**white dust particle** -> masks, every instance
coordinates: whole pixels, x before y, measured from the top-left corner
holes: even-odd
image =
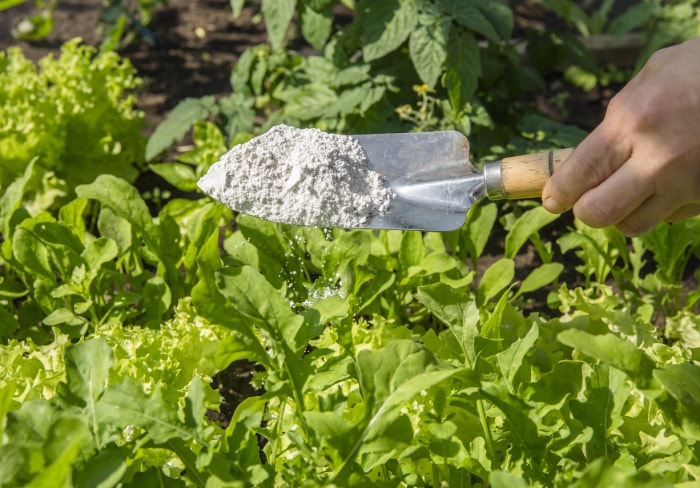
[[[284,125],[279,125],[246,143],[234,147],[209,169],[208,173],[199,180],[198,185],[205,193],[236,211],[273,221],[306,226],[353,228],[365,226],[372,216],[386,212],[393,194],[385,185],[380,174],[369,168],[366,156],[358,141],[351,136],[326,133],[318,129],[299,129]]]

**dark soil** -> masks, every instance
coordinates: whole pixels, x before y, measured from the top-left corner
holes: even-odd
[[[139,97],[138,106],[144,111],[150,131],[159,124],[168,112],[182,99],[213,94],[224,95],[230,92],[229,78],[233,66],[242,52],[248,47],[265,41],[264,25],[253,22],[253,12],[247,7],[238,19],[233,19],[229,0],[169,0],[167,8],[158,9],[148,28],[152,33],[151,39],[142,39],[120,52],[130,59],[145,83]],[[48,38],[39,42],[22,42],[13,38],[10,31],[25,16],[35,12],[31,2],[0,13],[0,51],[14,45],[20,46],[27,57],[35,61],[48,54],[56,53],[63,42],[76,37],[81,37],[86,44],[100,45],[100,19],[102,8],[102,0],[61,0],[54,12],[55,26]]]

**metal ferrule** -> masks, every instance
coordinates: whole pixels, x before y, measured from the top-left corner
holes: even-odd
[[[502,184],[501,163],[499,160],[494,162],[489,162],[485,163],[483,170],[485,188],[488,198],[492,200],[498,200],[505,199],[506,195]]]

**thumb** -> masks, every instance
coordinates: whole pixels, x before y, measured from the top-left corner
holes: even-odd
[[[552,213],[561,213],[573,207],[574,203],[587,191],[598,186],[617,170],[631,156],[631,149],[625,144],[621,144],[614,136],[615,131],[607,128],[606,124],[602,123],[577,147],[567,159],[557,167],[552,176],[543,189],[542,196],[543,206]]]

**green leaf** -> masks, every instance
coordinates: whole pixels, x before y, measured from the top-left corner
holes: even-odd
[[[46,245],[39,240],[34,233],[24,228],[20,228],[16,229],[12,241],[12,252],[15,258],[27,269],[35,274],[54,282],[56,278],[50,263],[49,254]]]
[[[347,451],[350,446],[348,440],[352,435],[354,426],[336,412],[332,411],[316,411],[312,410],[304,412],[304,419],[319,438],[328,442],[341,452]]]
[[[410,34],[409,41],[409,53],[414,66],[422,81],[427,85],[432,88],[436,87],[438,79],[442,72],[445,61],[447,59],[448,41],[451,25],[448,18],[441,18],[427,24],[419,24],[417,28]]]
[[[224,369],[235,361],[244,360],[257,363],[266,368],[271,369],[275,367],[269,355],[266,350],[266,345],[262,344],[252,331],[242,331],[240,327],[231,331],[231,334],[221,338],[214,357],[214,362],[220,369]]]
[[[170,307],[172,303],[172,292],[170,288],[163,278],[158,275],[148,279],[144,285],[142,293],[142,308],[145,313],[145,317],[155,323],[159,322]]]
[[[498,209],[494,203],[478,203],[471,207],[467,215],[466,227],[464,234],[464,244],[471,258],[474,264],[482,254],[489,239],[492,233],[493,227],[497,219]]]
[[[489,478],[489,483],[492,488],[528,488],[531,486],[526,481],[521,478],[500,470],[497,470],[490,473]]]
[[[486,269],[481,279],[478,291],[478,303],[484,304],[496,296],[507,287],[511,283],[515,276],[515,262],[511,259],[505,258],[501,258]]]
[[[196,258],[200,280],[193,288],[191,294],[197,313],[206,318],[211,322],[220,324],[226,327],[234,329],[240,327],[240,316],[234,307],[217,289],[215,273],[222,268],[222,262],[219,250],[219,233],[212,233],[200,248]]]
[[[123,255],[131,249],[133,243],[132,226],[127,219],[119,216],[108,207],[103,207],[100,212],[98,217],[97,226],[100,233],[103,237],[112,239],[117,244],[119,255]]]
[[[58,308],[54,310],[45,317],[42,321],[45,325],[54,326],[65,324],[72,324],[85,320],[73,313],[70,309],[64,307],[62,308]]]
[[[119,250],[115,241],[109,238],[101,237],[92,241],[88,242],[85,248],[81,254],[81,257],[87,265],[91,275],[93,277],[97,276],[97,271],[102,265],[116,259],[119,253]]]
[[[314,49],[321,51],[331,33],[333,19],[332,10],[332,3],[326,3],[321,11],[316,10],[308,1],[302,1],[300,9],[301,30],[304,37]]]
[[[145,431],[145,435],[156,444],[162,444],[171,439],[189,440],[196,437],[192,429],[180,421],[178,417],[178,405],[167,401],[163,398],[161,385],[156,385],[151,394],[146,394],[141,384],[128,377],[121,383],[108,386],[96,405],[96,416],[103,430],[112,429],[120,430],[130,425],[141,427]]]
[[[451,30],[449,42],[443,83],[447,91],[453,108],[458,111],[462,111],[472,98],[478,86],[478,81],[482,73],[480,50],[475,37],[469,32],[457,32],[456,28]],[[480,208],[490,207],[494,205],[476,205],[471,208]]]
[[[180,190],[189,192],[197,190],[197,178],[194,170],[190,165],[175,162],[169,163],[149,164],[149,168],[155,173],[160,176],[169,183]]]
[[[46,9],[38,14],[23,18],[14,30],[13,28],[13,34],[25,41],[36,41],[46,38],[51,32],[55,23],[50,9]]]
[[[71,474],[73,466],[77,459],[81,449],[81,439],[64,439],[63,444],[64,448],[60,455],[55,459],[26,485],[25,488],[54,488],[57,486],[70,486]]]
[[[105,449],[100,450],[82,469],[76,470],[75,479],[76,486],[83,487],[107,488],[119,485],[127,471],[127,459],[122,450],[114,446],[110,446]]]
[[[475,0],[478,7],[496,31],[500,37],[506,39],[510,37],[514,26],[514,12],[507,0]]]
[[[510,291],[515,284],[512,284],[508,290],[504,293],[501,296],[489,317],[483,324],[480,333],[482,337],[500,342],[502,338],[501,334],[501,330],[504,320],[504,313],[506,312],[509,305]],[[477,299],[479,298],[479,294],[477,294]]]
[[[13,335],[20,325],[18,321],[13,314],[4,307],[0,307],[0,339],[5,339],[13,336]],[[2,433],[2,429],[0,427],[0,434]]]
[[[8,9],[21,4],[27,2],[27,0],[3,0],[1,1],[0,2],[0,11]]]
[[[576,329],[569,329],[562,332],[557,336],[557,340],[570,347],[576,348],[585,354],[623,371],[641,388],[651,387],[652,373],[655,365],[652,359],[642,350],[638,348],[631,342],[620,338],[614,334],[595,335]]]
[[[548,212],[544,207],[538,206],[524,213],[518,218],[506,237],[505,242],[505,256],[509,258],[513,258],[532,235],[539,231],[541,228],[557,219],[558,215]]]
[[[304,322],[303,317],[294,313],[290,308],[289,301],[258,272],[248,265],[241,268],[225,268],[216,273],[217,280],[216,285],[219,290],[236,308],[240,313],[255,321],[269,333],[276,341],[283,341],[293,351],[297,349],[296,336]]]
[[[359,451],[371,448],[372,440],[381,441],[381,436],[389,431],[402,416],[400,408],[421,392],[464,370],[458,368],[434,370],[435,359],[427,350],[410,340],[396,340],[388,343],[384,348],[376,350],[363,349],[357,355],[356,360],[361,390],[365,403],[365,413],[364,426],[349,451],[345,456],[340,468],[334,473],[331,479],[335,479],[348,468]],[[409,434],[404,427],[402,431],[404,435]]]
[[[145,157],[146,161],[150,161],[177,141],[181,140],[184,136],[191,128],[195,122],[203,120],[219,112],[213,95],[200,98],[187,98],[183,100],[168,114],[164,120],[155,130],[148,140],[145,151]]]
[[[25,193],[28,189],[29,183],[34,173],[35,163],[38,158],[33,158],[28,164],[22,175],[15,178],[9,186],[5,188],[0,198],[0,230],[7,241],[12,235],[12,229],[10,225],[10,220],[14,211],[21,207]]]
[[[431,313],[448,327],[461,347],[468,366],[474,367],[477,355],[475,343],[479,335],[478,325],[480,317],[479,311],[474,300],[468,297],[467,288],[453,288],[443,283],[437,283],[417,288],[416,298],[429,309]]]
[[[540,452],[546,443],[548,439],[541,435],[538,429],[538,424],[530,417],[534,407],[529,405],[519,396],[513,394],[506,390],[506,386],[502,383],[484,383],[481,392],[485,397],[505,414],[506,423],[510,428],[505,431],[510,438],[513,445],[521,446],[533,452]]]
[[[205,418],[207,410],[205,406],[205,401],[206,397],[204,389],[204,384],[200,376],[195,376],[190,383],[189,388],[185,397],[184,418],[185,424],[193,428],[196,428],[201,425]]]
[[[468,4],[460,0],[444,0],[443,4],[447,10],[455,19],[461,25],[475,32],[482,34],[489,40],[495,43],[500,42],[499,34],[482,10],[486,3],[493,0],[470,1]]]
[[[409,36],[414,29],[418,19],[418,8],[415,0],[386,0],[379,2],[372,0],[363,0],[358,7],[358,13],[360,20],[360,24],[363,28],[362,36],[364,61],[368,62],[378,59],[396,50]]]
[[[522,282],[516,294],[516,296],[531,292],[536,291],[548,285],[556,280],[564,269],[564,265],[562,263],[555,262],[544,264],[533,270]]]
[[[516,341],[507,349],[501,352],[496,355],[498,366],[502,374],[509,384],[513,385],[516,374],[522,365],[526,355],[533,347],[539,336],[539,327],[534,323],[523,338]]]
[[[100,175],[93,183],[77,186],[75,190],[77,195],[82,198],[97,200],[114,212],[117,216],[122,217],[141,230],[149,234],[154,232],[154,225],[148,208],[137,189],[123,179],[110,175]]]
[[[239,17],[245,3],[245,0],[230,0],[230,3],[234,19],[238,17]]]
[[[422,232],[408,231],[403,233],[399,254],[399,261],[405,273],[406,275],[409,268],[420,265],[423,260],[425,251]]]
[[[700,365],[689,363],[681,363],[668,365],[653,372],[654,377],[668,392],[674,398],[679,402],[680,406],[672,415],[678,424],[683,427],[683,432],[686,436],[695,440],[700,440],[700,421],[696,413],[700,411]]]
[[[67,388],[74,398],[79,400],[78,406],[82,407],[85,412],[98,446],[101,446],[101,433],[99,429],[96,408],[97,402],[104,391],[106,386],[110,369],[114,361],[112,349],[104,338],[95,338],[80,344],[66,346],[65,353],[66,382]]]
[[[369,234],[365,231],[359,230],[360,231],[345,232],[330,244],[323,256],[323,269],[324,277],[329,278],[335,277],[339,273],[353,260],[360,264],[364,264],[369,256],[371,243]]]
[[[296,4],[296,0],[262,0],[261,9],[263,15],[268,36],[271,45],[274,50],[283,47],[287,30],[294,14]]]
[[[338,99],[338,93],[326,84],[316,83],[312,83],[301,86],[282,94],[278,94],[280,99],[284,102],[283,109],[284,113],[289,117],[304,120],[308,120],[324,116],[329,113],[330,107],[335,105]]]

